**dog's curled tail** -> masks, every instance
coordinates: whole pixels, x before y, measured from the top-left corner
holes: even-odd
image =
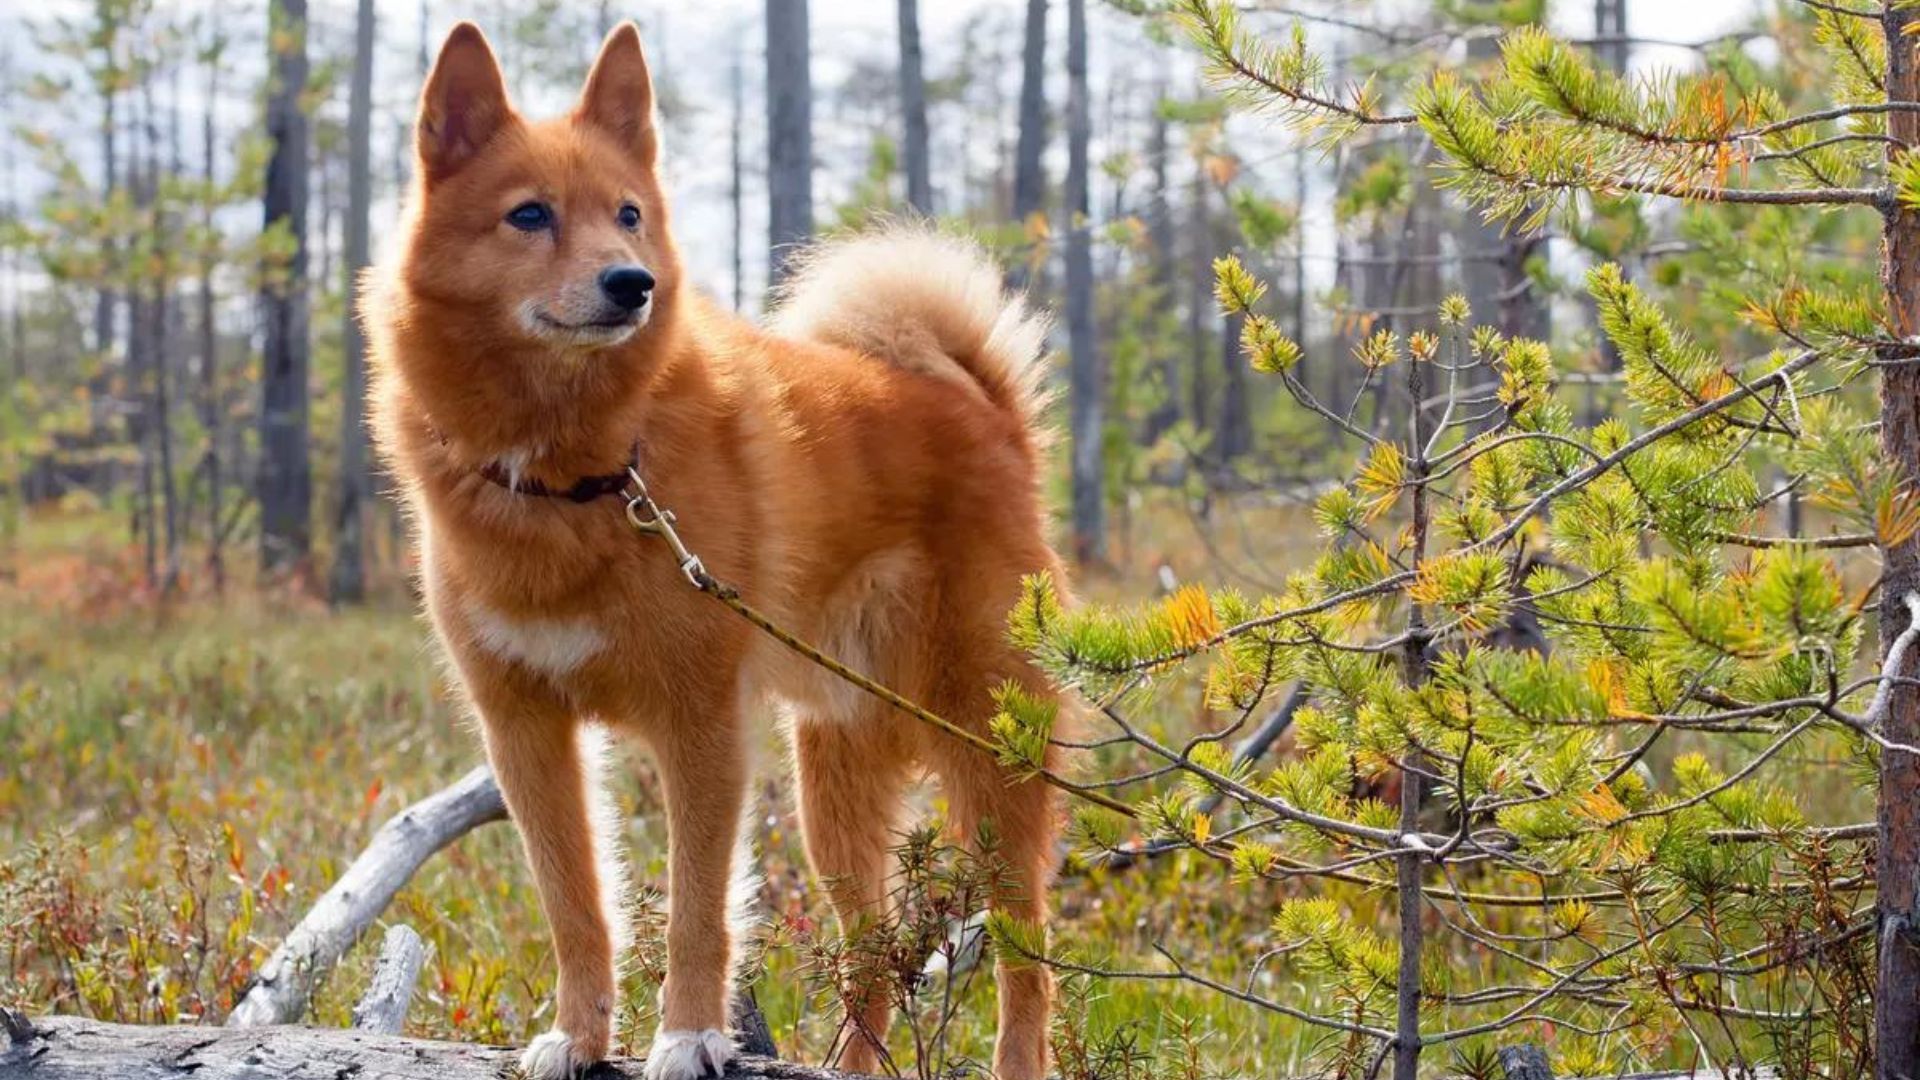
[[[976,386],[988,399],[1033,426],[1044,405],[1041,358],[1049,321],[1003,285],[1000,270],[977,244],[918,225],[896,225],[814,245],[796,258],[795,270],[782,289],[770,328],[777,334],[838,345],[887,360],[904,367]]]

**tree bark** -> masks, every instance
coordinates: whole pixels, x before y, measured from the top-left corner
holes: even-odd
[[[215,227],[216,135],[216,112],[226,40],[215,18],[206,50],[207,72],[202,133],[202,180],[207,189],[201,212],[202,230],[198,290],[200,349],[200,417],[206,443],[203,453],[208,495],[208,537],[207,570],[216,590],[224,588],[225,574],[222,543],[224,483],[222,445],[225,412],[220,382],[214,277],[218,262],[219,241]]]
[[[372,89],[376,11],[373,0],[359,0],[348,122],[348,198],[344,250],[343,388],[338,505],[335,521],[335,556],[330,577],[330,600],[336,604],[359,602],[365,595],[364,539],[366,508],[372,489],[365,422],[365,347],[359,319],[360,308],[357,284],[360,273],[370,262],[371,141]]]
[[[264,335],[260,437],[262,459],[258,477],[262,575],[273,579],[306,563],[311,547],[311,469],[309,435],[309,315],[307,287],[308,120],[300,104],[309,75],[306,42],[307,0],[271,0],[268,38],[273,74],[267,109],[267,126],[273,148],[267,171],[263,203],[266,228],[279,224],[290,233],[291,250],[277,280],[263,286]]]
[[[1180,280],[1173,210],[1173,192],[1169,169],[1171,123],[1166,110],[1167,87],[1164,76],[1152,90],[1152,113],[1148,147],[1149,168],[1153,186],[1152,201],[1148,216],[1149,237],[1153,250],[1155,285],[1170,303],[1177,294],[1176,283]],[[1172,350],[1156,348],[1159,355],[1154,362],[1165,394],[1146,419],[1142,439],[1149,447],[1179,420],[1179,363]]]
[[[917,214],[927,216],[933,214],[926,95],[917,0],[897,0],[899,37],[901,102],[904,128],[903,161],[906,179],[908,205]]]
[[[1535,246],[1544,240],[1538,230],[1510,234],[1508,225],[1490,223],[1470,205],[1459,205],[1460,220],[1456,238],[1465,293],[1477,324],[1497,326],[1506,336],[1548,340],[1551,333],[1550,310],[1534,290],[1523,288],[1526,281],[1526,261]],[[1467,53],[1470,64],[1490,64],[1499,58],[1499,40],[1484,34],[1468,42]],[[1597,9],[1608,9],[1619,0],[1598,0]]]
[[[1420,1016],[1424,927],[1422,921],[1425,854],[1413,849],[1395,858],[1398,940],[1395,1038],[1392,1045],[1392,1080],[1418,1080],[1422,1040]],[[1426,362],[1408,359],[1406,387],[1409,401],[1412,461],[1409,467],[1411,564],[1419,567],[1425,559],[1429,532],[1428,483],[1430,467],[1424,450],[1430,437],[1423,403],[1426,391]],[[1403,679],[1408,687],[1420,687],[1429,680],[1431,670],[1430,635],[1423,605],[1409,603],[1407,637],[1402,656]],[[1399,831],[1408,836],[1418,836],[1423,784],[1420,771],[1426,768],[1425,756],[1415,749],[1400,774]]]
[[[1909,753],[1885,750],[1880,755],[1876,916],[1878,931],[1878,974],[1876,992],[1876,1076],[1884,1080],[1907,1080],[1920,1074],[1920,759]],[[1904,341],[1920,331],[1920,212],[1895,203],[1885,208],[1883,276],[1892,335]],[[1881,443],[1886,460],[1911,484],[1920,482],[1920,364],[1893,362],[1881,367]],[[1884,668],[1887,651],[1907,628],[1909,614],[1903,598],[1920,587],[1920,538],[1884,546],[1879,628]],[[1920,23],[1920,11],[1889,3],[1884,14],[1887,101],[1894,104],[1920,100],[1920,73],[1916,72],[1911,33]],[[1890,742],[1912,745],[1920,741],[1920,693],[1912,681],[1920,672],[1908,657],[1900,670],[1883,670],[1886,678],[1898,680],[1889,686],[1881,733]],[[1888,113],[1888,134],[1904,148],[1920,143],[1920,116],[1912,112]],[[1889,149],[1890,162],[1906,150]]]
[[[745,82],[742,49],[736,48],[732,61],[730,77],[731,111],[729,140],[730,158],[730,176],[729,199],[732,227],[732,246],[731,257],[733,310],[744,313],[744,262],[745,224],[743,204],[744,176],[743,143],[745,96]]]
[[[811,91],[807,0],[765,0],[766,87],[768,126],[769,246],[768,286],[775,289],[784,280],[792,252],[813,235],[812,180]]]
[[[407,1038],[350,1029],[321,1029],[287,1026],[241,1030],[191,1026],[129,1026],[61,1015],[31,1021],[9,1010],[0,1011],[0,1080],[138,1080],[189,1075],[196,1080],[336,1080],[345,1076],[373,1080],[494,1080],[517,1075],[518,1049]],[[852,1075],[760,1057],[742,1055],[729,1064],[726,1077],[772,1080],[836,1080]],[[604,1080],[640,1080],[645,1072],[643,1059],[616,1059],[594,1069],[591,1075]]]
[[[1012,207],[1012,218],[1022,224],[1044,206],[1045,182],[1043,159],[1047,130],[1045,79],[1047,0],[1028,0],[1022,58],[1022,74]]]
[[[1085,0],[1068,0],[1068,43],[1067,47],[1069,163],[1066,184],[1066,262],[1068,325],[1071,356],[1069,397],[1072,446],[1071,475],[1074,555],[1082,565],[1102,563],[1106,557],[1104,467],[1104,381],[1094,322],[1089,203],[1089,115]]]
[[[1239,346],[1244,315],[1224,315],[1220,321],[1221,338],[1218,353],[1222,376],[1218,436],[1215,454],[1223,482],[1230,479],[1232,464],[1252,449],[1252,419],[1246,365]],[[1230,211],[1223,216],[1224,249],[1237,248],[1240,235],[1236,216]]]
[[[1209,432],[1212,428],[1211,387],[1207,373],[1211,365],[1211,336],[1209,332],[1214,310],[1211,233],[1212,228],[1209,204],[1209,178],[1207,174],[1205,154],[1196,146],[1191,192],[1189,236],[1190,292],[1187,314],[1189,342],[1191,350],[1188,417],[1196,434]]]

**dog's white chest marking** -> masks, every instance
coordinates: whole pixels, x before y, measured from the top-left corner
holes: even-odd
[[[518,663],[550,677],[559,677],[573,673],[604,648],[607,643],[605,635],[591,620],[584,617],[560,618],[510,618],[477,602],[468,601],[467,608],[476,641],[486,651],[502,659]]]

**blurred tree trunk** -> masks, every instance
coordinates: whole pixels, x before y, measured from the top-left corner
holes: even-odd
[[[1551,334],[1550,309],[1536,291],[1527,287],[1526,261],[1544,238],[1538,229],[1516,234],[1507,231],[1513,226],[1488,223],[1477,210],[1463,204],[1457,239],[1464,290],[1476,324],[1497,326],[1507,336],[1548,340]],[[1467,51],[1470,64],[1477,66],[1495,62],[1500,55],[1498,39],[1481,35],[1470,40]],[[1617,3],[1624,19],[1624,0],[1596,0],[1601,10]]]
[[[1045,201],[1044,151],[1047,137],[1047,116],[1045,79],[1047,0],[1028,0],[1022,54],[1022,78],[1019,104],[1012,201],[1012,220],[1025,231],[1034,215],[1041,212]],[[1030,252],[1012,265],[1008,282],[1016,288],[1026,288],[1034,260]]]
[[[1148,236],[1152,248],[1153,264],[1150,271],[1155,285],[1170,305],[1174,302],[1180,277],[1173,210],[1173,194],[1169,168],[1171,123],[1166,110],[1167,84],[1163,75],[1153,89],[1148,146],[1149,165],[1153,186],[1148,222]],[[1159,344],[1161,337],[1155,335],[1156,351],[1160,353],[1154,360],[1164,395],[1146,419],[1143,442],[1150,446],[1178,422],[1180,414],[1178,362],[1172,351]]]
[[[147,111],[149,150],[149,227],[157,255],[152,261],[158,275],[152,285],[153,307],[150,330],[154,335],[154,418],[163,533],[161,590],[171,593],[178,585],[180,558],[181,524],[176,472],[173,421],[173,375],[179,353],[174,328],[177,318],[172,272],[179,239],[170,205],[159,198],[158,132],[149,83]],[[176,64],[171,89],[168,175],[177,180],[181,174],[178,69]]]
[[[152,284],[145,270],[150,263],[142,243],[158,245],[151,229],[155,183],[152,173],[152,130],[139,106],[151,109],[150,86],[143,75],[139,94],[130,105],[132,137],[128,150],[127,183],[133,206],[129,267],[124,293],[128,317],[126,411],[127,436],[138,452],[138,501],[134,521],[135,532],[141,541],[145,585],[151,590],[159,585],[159,503],[155,456],[155,399],[154,353],[158,343],[154,328]]]
[[[731,256],[733,309],[737,312],[744,312],[744,260],[745,226],[743,202],[744,178],[743,143],[745,95],[743,48],[736,45],[730,73],[731,108],[730,127],[730,179],[729,196],[732,226],[732,249]]]
[[[225,412],[219,375],[218,336],[214,276],[218,262],[219,241],[215,226],[216,198],[216,113],[226,41],[216,10],[208,22],[210,36],[203,53],[207,76],[203,116],[201,174],[206,190],[201,209],[201,244],[198,287],[200,374],[200,417],[204,435],[203,466],[207,483],[208,573],[216,590],[224,588],[224,482],[222,445]]]
[[[272,74],[266,117],[272,152],[267,168],[263,202],[265,227],[284,231],[287,253],[263,287],[262,308],[265,327],[261,382],[260,444],[262,457],[258,478],[262,575],[273,578],[304,565],[311,548],[311,469],[309,435],[309,299],[307,294],[308,120],[299,102],[307,84],[306,0],[270,0],[268,41]]]
[[[371,497],[372,479],[368,469],[365,398],[365,346],[359,319],[358,275],[370,262],[371,142],[372,88],[376,15],[374,0],[358,0],[354,55],[347,130],[348,148],[348,199],[344,241],[343,391],[338,506],[335,523],[336,549],[330,577],[330,600],[335,604],[359,602],[365,595],[364,537],[366,506]]]
[[[1073,542],[1076,559],[1084,565],[1102,563],[1106,557],[1103,435],[1105,390],[1095,334],[1090,227],[1089,102],[1088,98],[1085,0],[1068,0],[1067,66],[1069,83],[1068,114],[1069,161],[1066,184],[1066,298],[1071,357],[1069,394],[1072,447],[1071,474]]]
[[[1212,395],[1208,372],[1212,365],[1211,325],[1214,308],[1211,232],[1212,226],[1209,199],[1210,182],[1205,151],[1197,145],[1194,149],[1194,171],[1190,192],[1188,325],[1190,356],[1188,418],[1196,435],[1211,431]]]
[[[118,64],[117,41],[120,28],[118,10],[111,4],[96,4],[97,35],[104,53],[105,72],[102,87],[102,144],[103,200],[110,204],[118,186]],[[117,308],[117,295],[111,285],[103,282],[96,298],[94,321],[94,348],[104,359],[113,351]],[[118,267],[114,244],[110,232],[105,241],[106,264],[110,267]]]
[[[933,213],[926,95],[917,0],[898,0],[897,7],[899,32],[901,103],[904,125],[903,161],[906,177],[908,207],[918,214],[928,217]]]
[[[1594,0],[1595,41],[1595,50],[1601,60],[1608,68],[1617,73],[1624,73],[1628,64],[1630,45],[1627,26],[1628,0]],[[1497,42],[1493,51],[1497,52]]]
[[[1602,63],[1617,75],[1627,72],[1630,56],[1627,22],[1627,0],[1595,0],[1594,8],[1596,52]],[[1594,308],[1595,334],[1599,344],[1602,373],[1619,373],[1623,367],[1623,360],[1616,345],[1610,337],[1598,330],[1598,311]],[[1587,388],[1584,422],[1587,426],[1597,425],[1603,419],[1602,388],[1590,382]],[[1631,281],[1633,268],[1631,259],[1622,258],[1620,264],[1623,276]]]
[[[1230,479],[1233,463],[1250,451],[1252,442],[1252,423],[1245,364],[1238,345],[1244,316],[1231,315],[1220,318],[1219,359],[1222,369],[1222,379],[1216,460],[1223,480]],[[1222,215],[1221,238],[1216,246],[1219,255],[1237,249],[1240,237],[1237,220],[1230,210]]]
[[[766,91],[768,123],[769,249],[768,286],[777,287],[784,279],[793,250],[813,235],[812,178],[811,91],[807,0],[765,0]]]

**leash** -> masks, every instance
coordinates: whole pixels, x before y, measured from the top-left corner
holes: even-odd
[[[698,556],[690,552],[675,528],[677,517],[654,501],[635,465],[625,471],[630,484],[622,494],[626,499],[626,518],[641,535],[659,538],[667,544],[683,576],[696,590],[715,599],[795,653],[893,707],[978,750],[998,758],[999,752],[992,742],[957,725],[841,663],[782,626],[744,600],[737,589],[711,576]],[[1077,784],[1044,769],[1038,769],[1035,774],[1048,784],[1128,818],[1138,817],[1133,808],[1093,788]]]

